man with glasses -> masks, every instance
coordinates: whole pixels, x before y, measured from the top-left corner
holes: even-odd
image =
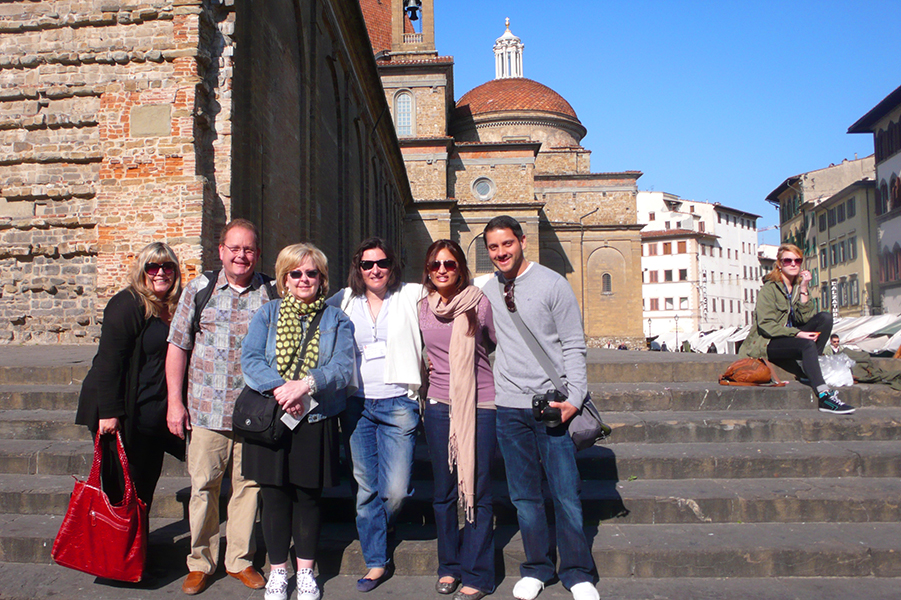
[[[235,400],[245,385],[241,369],[241,346],[253,314],[273,297],[267,277],[255,272],[259,254],[258,233],[251,221],[237,218],[225,226],[220,235],[219,252],[222,270],[195,278],[187,285],[171,322],[166,367],[168,394],[168,427],[172,433],[188,440],[187,466],[191,481],[189,512],[191,547],[187,562],[189,571],[181,590],[190,595],[201,593],[210,582],[219,558],[219,499],[222,480],[227,468],[231,468],[231,492],[226,527],[227,547],[224,564],[228,573],[253,590],[263,588],[266,582],[251,564],[255,549],[253,534],[258,504],[259,488],[255,482],[243,478],[241,472],[242,440],[233,434],[231,421]],[[204,293],[208,299],[205,303],[196,301]],[[189,388],[183,397],[185,383]]]
[[[513,594],[518,600],[534,600],[555,574],[554,543],[550,537],[542,492],[542,467],[546,474],[556,513],[556,543],[560,565],[557,575],[576,600],[598,600],[596,567],[583,528],[579,475],[575,457],[576,449],[567,431],[567,423],[578,411],[587,392],[586,348],[579,307],[571,287],[565,279],[549,269],[525,259],[526,238],[519,223],[510,216],[497,216],[484,229],[484,240],[491,260],[498,270],[484,285],[483,291],[491,303],[498,344],[494,367],[496,395],[498,443],[506,466],[508,489],[517,513],[526,559],[520,567],[521,578],[514,587]],[[548,407],[559,410],[559,417],[548,423],[533,416],[532,398],[554,390],[554,385],[537,359],[530,352],[513,318],[518,313],[524,324],[547,354],[566,386],[567,396],[563,401],[550,401]]]

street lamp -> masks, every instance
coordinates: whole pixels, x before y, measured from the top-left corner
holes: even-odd
[[[678,322],[679,318],[678,314],[674,316],[675,325],[676,341],[676,352],[680,352],[681,350],[679,344],[679,339],[678,334],[679,336]]]

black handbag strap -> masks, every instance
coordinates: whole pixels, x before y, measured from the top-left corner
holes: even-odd
[[[296,363],[293,375],[292,380],[297,379],[303,364],[303,357],[305,356],[306,350],[312,336],[312,332],[317,329],[325,311],[325,307],[317,312],[307,327],[302,341],[300,359]]]
[[[551,359],[546,351],[541,345],[530,329],[526,325],[518,311],[508,313],[509,314],[521,336],[531,352],[551,380],[554,386],[564,397],[568,397],[567,389],[555,368]],[[498,284],[503,298],[504,293],[504,284],[498,277]]]

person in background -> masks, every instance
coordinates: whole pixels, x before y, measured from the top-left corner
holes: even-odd
[[[421,284],[403,284],[401,265],[391,247],[382,238],[372,237],[361,242],[352,258],[347,286],[329,299],[327,304],[339,307],[348,315],[354,326],[355,349],[358,390],[347,401],[347,407],[341,416],[342,431],[346,439],[356,490],[356,523],[364,560],[368,571],[356,584],[359,592],[370,592],[390,576],[391,564],[388,548],[388,534],[404,501],[411,495],[410,482],[416,432],[419,422],[419,389],[421,385],[422,342],[417,317],[418,304],[423,294]]]
[[[351,322],[342,311],[325,303],[328,286],[328,263],[323,253],[312,244],[294,244],[283,249],[276,259],[276,284],[283,299],[266,304],[253,317],[242,347],[241,365],[247,385],[260,393],[270,393],[286,413],[301,421],[278,445],[272,446],[246,440],[243,454],[243,476],[260,484],[262,500],[261,524],[271,567],[265,593],[265,600],[287,600],[288,561],[292,538],[295,550],[297,600],[319,600],[320,591],[313,573],[316,547],[319,539],[322,488],[338,486],[340,474],[338,414],[345,409],[346,390],[354,374],[354,342]],[[321,313],[317,327],[314,319]],[[314,408],[310,398],[318,404]]]
[[[163,464],[164,453],[168,452],[184,460],[184,443],[169,432],[166,424],[167,394],[165,371],[169,325],[182,291],[179,263],[174,251],[165,243],[155,242],[143,247],[128,269],[125,288],[110,299],[105,309],[98,350],[82,386],[75,422],[88,427],[92,435],[121,433],[137,495],[150,509]],[[114,504],[121,500],[124,482],[117,460],[106,460],[107,453],[112,458],[116,453],[115,447],[107,445],[104,449],[104,487]],[[106,470],[112,464],[113,470]]]
[[[718,352],[716,347],[714,343],[712,343],[708,346],[707,353],[717,354],[716,353]]]
[[[204,274],[188,283],[170,327],[166,371],[168,394],[167,422],[171,433],[188,440],[187,468],[191,479],[191,495],[188,514],[191,536],[187,564],[189,572],[182,585],[182,591],[190,596],[199,593],[209,586],[219,558],[219,505],[222,480],[231,465],[231,495],[227,507],[225,567],[228,573],[251,589],[261,589],[266,582],[251,564],[256,548],[253,534],[258,505],[259,487],[254,481],[244,478],[240,469],[243,440],[232,432],[232,415],[235,401],[244,387],[240,358],[241,345],[253,314],[270,299],[268,279],[255,271],[259,256],[259,241],[255,226],[248,220],[236,219],[225,226],[220,234],[219,255],[222,265],[213,285],[212,293],[197,320],[200,329],[194,330],[197,295],[207,289],[211,282]],[[187,394],[182,396],[185,379],[188,385]]]
[[[824,355],[832,355],[840,353],[845,349],[840,343],[840,337],[836,334],[832,334],[830,337],[830,343],[825,347],[824,351]]]
[[[429,294],[419,308],[419,323],[431,367],[424,420],[434,479],[433,505],[436,522],[439,566],[436,590],[439,594],[452,594],[462,583],[453,600],[478,600],[493,592],[495,584],[493,520],[490,467],[497,443],[494,377],[488,355],[495,345],[491,305],[481,291],[472,284],[464,253],[458,244],[450,240],[437,240],[427,250],[423,272],[423,285]],[[458,524],[458,504],[463,507],[464,521],[462,533]]]
[[[803,254],[799,248],[790,244],[781,244],[777,251],[777,258],[772,271],[766,275],[764,286],[759,293],[749,334],[740,348],[739,355],[743,357],[762,358],[775,362],[787,360],[801,360],[803,370],[818,397],[819,410],[826,413],[839,414],[852,414],[855,408],[842,402],[835,390],[830,390],[824,381],[817,357],[822,354],[833,325],[832,314],[818,311],[809,296],[810,271],[802,270]]]

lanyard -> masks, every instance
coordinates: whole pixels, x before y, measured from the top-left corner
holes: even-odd
[[[793,311],[792,294],[786,290],[781,288],[780,289],[785,296],[788,301],[789,309],[788,319],[785,327],[794,327]]]

